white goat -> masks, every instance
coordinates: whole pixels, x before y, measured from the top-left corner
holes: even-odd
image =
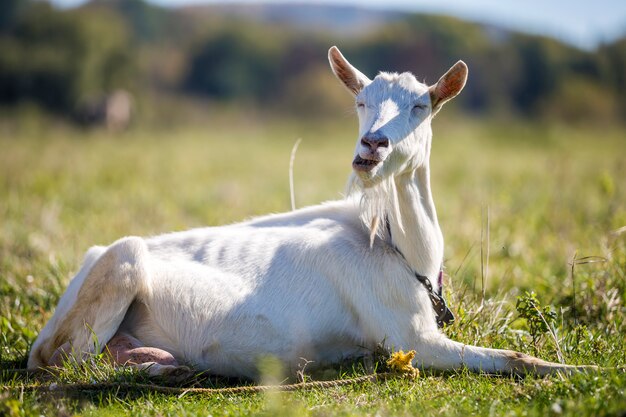
[[[583,368],[547,362],[521,353],[466,345],[449,340],[438,330],[437,319],[447,321],[445,304],[437,296],[444,246],[430,187],[431,119],[444,103],[461,92],[467,77],[467,66],[460,60],[432,87],[424,86],[412,74],[381,73],[372,81],[348,63],[335,46],[328,53],[333,72],[355,97],[360,126],[351,179],[351,194],[346,199],[226,226],[198,229],[148,238],[126,237],[107,247],[93,247],[88,251],[82,267],[62,297],[56,311],[31,348],[28,368],[59,364],[66,354],[78,360],[106,346],[116,362],[148,367],[153,374],[172,374],[186,365],[226,376],[258,377],[257,363],[262,356],[275,356],[294,372],[302,357],[320,364],[366,353],[383,341],[394,349],[416,349],[415,365],[440,370],[458,369],[465,366],[474,371],[549,373]]]

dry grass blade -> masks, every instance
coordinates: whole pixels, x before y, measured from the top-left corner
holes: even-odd
[[[295,193],[294,178],[293,174],[295,157],[299,146],[302,140],[300,137],[294,144],[290,155],[289,170],[289,179],[290,195],[291,207],[292,211],[296,210]]]

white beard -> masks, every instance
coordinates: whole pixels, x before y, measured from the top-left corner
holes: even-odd
[[[347,184],[347,193],[348,197],[359,198],[360,208],[360,218],[364,225],[370,232],[370,248],[376,237],[383,238],[387,230],[384,223],[385,221],[394,222],[398,224],[400,230],[404,233],[401,216],[400,212],[396,185],[393,176],[383,179],[373,186],[363,187],[361,181],[356,174],[352,173]]]

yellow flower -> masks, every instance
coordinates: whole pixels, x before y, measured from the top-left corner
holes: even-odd
[[[416,353],[415,350],[407,351],[409,352],[405,353],[401,350],[396,352],[392,353],[391,357],[387,361],[387,365],[392,371],[406,374],[414,378],[419,377],[419,370],[412,366],[412,361],[414,358]]]

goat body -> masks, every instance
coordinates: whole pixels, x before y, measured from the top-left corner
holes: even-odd
[[[108,246],[89,249],[82,267],[62,297],[55,312],[33,345],[27,366],[34,368],[59,363],[60,353],[79,359],[108,345],[118,363],[150,364],[151,371],[164,375],[183,364],[222,375],[258,378],[258,361],[265,356],[274,356],[294,372],[304,359],[320,364],[371,351],[381,342],[394,349],[416,349],[415,365],[438,369],[456,369],[466,366],[475,371],[547,373],[578,368],[543,361],[515,352],[470,346],[451,341],[439,331],[427,288],[414,277],[416,273],[428,277],[434,288],[443,257],[443,242],[430,189],[429,164],[431,137],[430,120],[444,102],[461,92],[468,70],[460,61],[431,88],[420,83],[410,74],[381,74],[371,81],[357,70],[333,47],[328,54],[333,72],[356,98],[361,129],[353,161],[352,193],[343,200],[226,226],[197,229],[149,238],[126,237]]]

